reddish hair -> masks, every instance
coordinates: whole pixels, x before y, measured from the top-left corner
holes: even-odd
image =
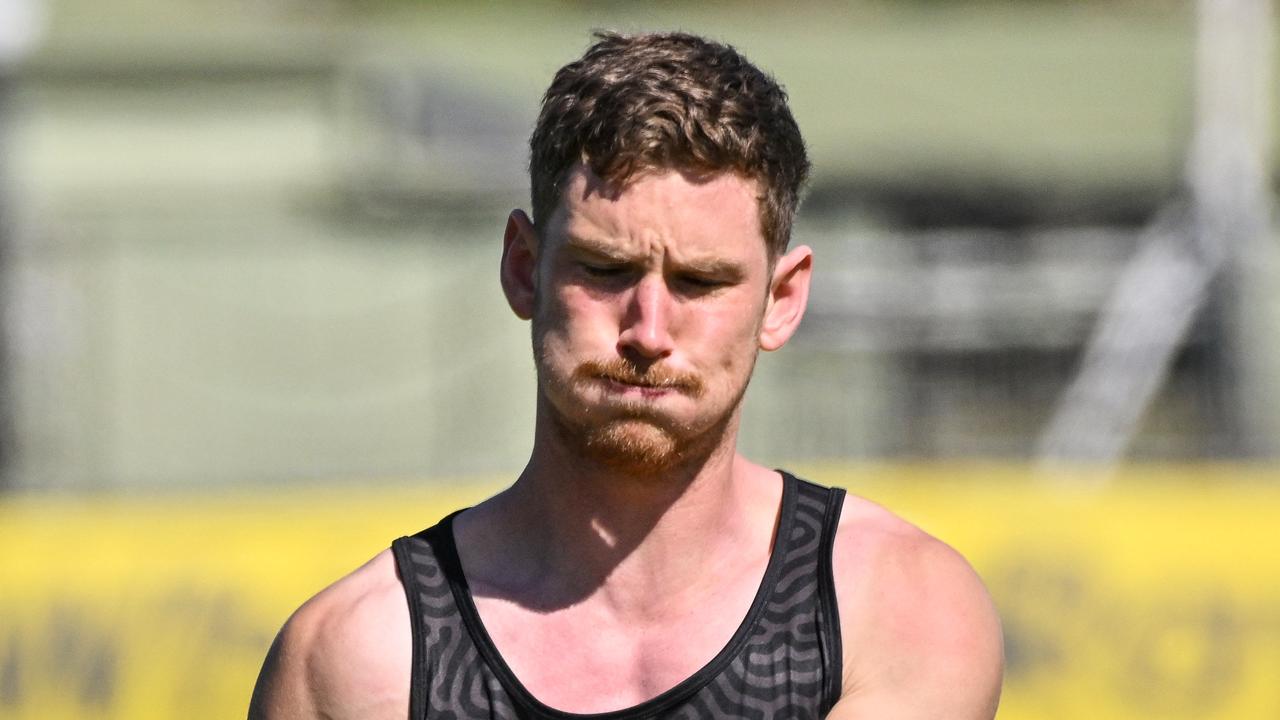
[[[810,167],[801,133],[788,107],[786,94],[779,84],[729,46],[684,33],[657,33],[628,36],[612,33],[596,33],[596,41],[581,58],[559,69],[543,99],[542,108],[530,142],[531,195],[535,225],[544,225],[560,202],[563,181],[574,166],[584,162],[597,176],[620,189],[647,170],[677,170],[703,176],[729,172],[756,181],[760,194],[759,218],[770,259],[778,257],[788,246],[793,219]]]

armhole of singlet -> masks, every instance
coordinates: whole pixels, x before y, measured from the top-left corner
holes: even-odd
[[[822,626],[827,629],[820,636],[826,660],[823,714],[828,713],[842,695],[843,677],[843,652],[839,613],[835,583],[833,561],[834,542],[845,495],[845,489],[832,488],[829,493],[823,521],[820,551],[819,595]]]
[[[409,545],[411,539],[402,537],[392,543],[392,551],[396,562],[397,572],[406,595],[410,616],[411,640],[412,645],[411,658],[411,673],[409,689],[409,720],[415,720],[425,717],[426,686],[424,674],[422,611],[420,605],[419,592],[414,579],[414,568]]]

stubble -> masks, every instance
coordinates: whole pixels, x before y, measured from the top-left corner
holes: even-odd
[[[613,471],[635,476],[659,475],[704,455],[723,433],[736,404],[707,428],[676,421],[656,403],[645,399],[614,397],[599,403],[586,403],[571,409],[558,407],[544,392],[545,410],[552,427],[565,447],[582,458]],[[585,361],[575,368],[568,381],[567,393],[557,393],[563,398],[587,398],[604,391],[598,386],[611,382],[658,389],[699,400],[707,393],[703,382],[696,374],[673,371],[660,364],[641,367],[622,358]],[[546,378],[540,378],[540,386],[545,388]]]

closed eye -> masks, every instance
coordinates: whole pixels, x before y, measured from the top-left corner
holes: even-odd
[[[680,274],[675,279],[679,286],[694,293],[704,293],[719,289],[728,286],[730,282],[719,277],[693,274]]]
[[[689,275],[680,277],[681,281],[691,285],[710,287],[717,287],[726,283],[718,278]]]
[[[579,264],[581,268],[586,274],[596,277],[616,277],[622,275],[627,269],[625,265],[581,262]]]

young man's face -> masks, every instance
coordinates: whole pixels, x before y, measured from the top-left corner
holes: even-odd
[[[762,321],[770,295],[770,268],[759,221],[756,183],[728,173],[697,182],[678,172],[657,172],[640,177],[619,193],[610,191],[587,167],[579,166],[569,173],[558,209],[547,222],[538,246],[532,322],[534,351],[539,381],[539,411],[571,447],[598,462],[634,472],[658,472],[712,447],[737,420],[737,410],[761,344]]]

